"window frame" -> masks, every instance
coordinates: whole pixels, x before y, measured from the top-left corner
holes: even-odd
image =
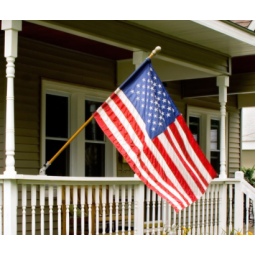
[[[188,127],[189,125],[189,117],[193,116],[194,117],[199,117],[201,121],[200,122],[200,139],[201,143],[200,146],[205,155],[209,162],[211,161],[211,155],[210,140],[211,140],[210,136],[211,124],[211,120],[219,120],[221,124],[221,115],[220,110],[216,110],[205,108],[188,105],[187,108],[187,115],[186,120]],[[225,145],[226,151],[226,166],[228,170],[228,113],[226,113],[226,126],[225,133],[226,141]],[[205,126],[207,128],[202,128]]]
[[[40,163],[42,166],[45,162],[46,131],[46,94],[50,94],[62,96],[69,95],[69,104],[68,131],[69,137],[76,132],[85,121],[85,100],[97,101],[103,103],[112,93],[112,91],[91,88],[63,82],[46,79],[42,79],[41,84],[41,121],[40,128],[41,126],[40,139]],[[85,146],[85,132],[81,132],[79,135],[80,139],[74,139],[70,145],[70,176],[85,176],[85,161],[84,156]],[[117,176],[116,163],[117,157],[117,153],[116,149],[109,140],[109,139],[105,137],[105,148],[106,152],[105,157],[108,161],[105,167],[105,176]]]

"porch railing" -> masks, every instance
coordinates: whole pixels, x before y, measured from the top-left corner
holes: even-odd
[[[254,229],[255,195],[255,189],[244,180],[242,172],[237,172],[235,178],[221,179],[215,179],[201,198],[183,211],[176,213],[170,205],[156,194],[146,188],[138,178],[94,178],[37,176],[19,175],[15,178],[9,179],[3,175],[0,176],[0,234],[32,234],[49,235],[56,234],[108,234],[113,235],[160,234],[168,232],[175,234],[182,234],[182,227],[191,228],[189,234],[196,235],[204,234],[215,235],[229,233],[235,229],[244,233]]]

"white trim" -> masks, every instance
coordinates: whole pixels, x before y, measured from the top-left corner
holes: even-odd
[[[210,127],[211,119],[213,119],[221,121],[221,115],[220,111],[215,110],[211,109],[192,106],[188,105],[187,108],[187,124],[189,127],[189,118],[190,116],[199,117],[200,119],[200,126],[201,124],[200,131],[200,139],[201,143],[200,146],[206,157],[209,161],[210,163],[210,152],[212,151],[210,148]],[[227,136],[228,130],[228,113],[226,113],[226,158],[228,154],[228,134]],[[228,166],[228,159],[226,163]],[[207,128],[202,128],[205,127]]]
[[[201,25],[209,28],[216,31],[227,35],[238,40],[254,46],[255,46],[255,34],[253,35],[230,25],[225,23],[221,21],[215,20],[192,20],[192,21]]]
[[[248,29],[254,31],[255,29],[255,20],[252,20],[249,26],[248,25]]]
[[[243,141],[242,144],[242,150],[255,150],[255,141]]]
[[[46,94],[49,93],[54,95],[58,95],[67,96],[69,99],[69,108],[68,112],[69,116],[68,127],[68,133],[69,137],[78,130],[85,120],[85,100],[92,100],[98,102],[104,102],[112,93],[112,91],[95,89],[87,87],[82,87],[74,84],[62,82],[54,81],[46,79],[42,79],[41,96],[41,153],[40,157],[41,165],[45,164],[45,146],[46,132],[45,128],[46,114]],[[79,139],[75,139],[70,145],[70,176],[85,176],[85,162],[84,158],[85,148],[85,142],[94,142],[96,141],[89,141],[85,140],[85,132],[81,132],[79,135]],[[97,142],[105,144],[105,162],[105,175],[110,177],[111,176],[117,176],[116,155],[116,149],[108,139],[104,139],[106,140]]]

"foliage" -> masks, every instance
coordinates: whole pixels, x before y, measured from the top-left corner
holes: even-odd
[[[222,230],[222,234],[224,235],[246,235],[241,233],[243,232],[240,230],[233,229],[232,232],[231,230],[229,234],[224,230]],[[249,235],[253,235],[253,233],[251,232],[246,233]]]
[[[241,170],[244,174],[244,177],[246,181],[254,187],[255,187],[255,178],[252,176],[254,176],[255,168],[255,164],[252,168],[248,168],[242,167]]]

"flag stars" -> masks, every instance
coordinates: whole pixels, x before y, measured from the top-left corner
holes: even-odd
[[[147,80],[144,78],[141,80],[144,82]]]
[[[153,125],[156,125],[158,123],[155,121],[153,121]]]
[[[138,89],[140,86],[140,84],[137,84]]]
[[[159,122],[158,125],[161,126],[163,125],[162,122]]]
[[[140,91],[135,92],[138,94],[140,94]]]
[[[138,97],[135,99],[139,101],[140,99],[140,97]]]
[[[131,90],[131,93],[134,93],[134,90]]]
[[[150,123],[151,123],[151,120],[149,118],[147,122]]]
[[[172,115],[169,113],[167,113],[167,117],[170,117]]]
[[[163,99],[163,103],[167,102],[166,101],[166,99]]]
[[[155,131],[155,130],[154,126],[151,130],[154,131]]]
[[[160,84],[157,86],[160,88],[163,86]]]

